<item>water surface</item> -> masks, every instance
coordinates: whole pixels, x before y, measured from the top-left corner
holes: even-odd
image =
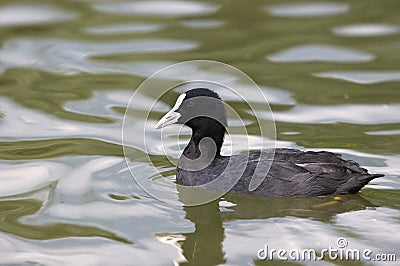
[[[331,1],[126,1],[38,1],[32,2],[3,0],[0,7],[0,265],[100,265],[104,264],[125,265],[263,265],[269,262],[257,259],[257,251],[266,244],[271,248],[298,249],[335,247],[338,237],[346,238],[349,248],[370,249],[377,253],[393,253],[400,260],[400,243],[398,239],[400,211],[400,69],[399,65],[400,43],[400,4],[397,0]],[[133,92],[148,76],[171,64],[192,59],[206,59],[220,61],[237,67],[254,79],[268,97],[276,120],[277,146],[313,150],[327,150],[344,154],[345,159],[354,159],[372,172],[386,175],[373,181],[357,195],[345,196],[335,201],[332,197],[304,199],[270,199],[229,194],[218,201],[200,207],[185,207],[165,204],[149,196],[133,181],[123,157],[121,131],[126,106]],[[148,128],[148,149],[135,139],[128,144],[139,174],[145,174],[151,168],[142,160],[149,156],[166,179],[174,180],[174,168],[171,162],[178,159],[190,131],[182,131],[183,136],[176,145],[179,128],[171,127],[164,132],[170,138],[164,145],[168,156],[164,156],[160,141],[160,131]],[[256,150],[260,144],[253,114],[235,95],[221,91],[221,96],[244,118],[249,137],[238,130],[239,121],[232,118],[229,123],[232,134],[222,151],[237,153],[244,151],[244,141]],[[142,118],[159,96],[154,89],[138,95],[133,110],[135,122],[129,125],[132,134],[142,129],[145,122]],[[155,105],[148,122],[153,124],[169,109],[179,92],[175,92]],[[256,108],[255,112],[267,121],[268,117],[258,95],[244,87],[237,87]],[[325,265],[360,265],[366,263],[326,260]],[[172,186],[158,189],[170,193],[177,193]],[[225,79],[217,72],[203,74]],[[298,264],[311,265],[319,262],[302,261]],[[372,264],[384,264],[373,260]]]

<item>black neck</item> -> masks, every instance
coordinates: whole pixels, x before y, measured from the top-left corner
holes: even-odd
[[[185,149],[183,154],[187,157],[191,159],[195,159],[199,157],[201,153],[199,145],[200,145],[200,141],[204,138],[211,138],[215,145],[216,149],[216,153],[209,156],[219,157],[221,149],[224,139],[225,132],[225,128],[222,124],[214,125],[213,129],[208,131],[199,130],[194,127],[192,136],[188,144]],[[214,150],[214,147],[207,148],[205,145],[205,150],[210,152]],[[206,143],[207,146],[207,142]]]

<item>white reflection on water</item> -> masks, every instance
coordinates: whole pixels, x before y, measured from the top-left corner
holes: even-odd
[[[333,31],[336,35],[350,37],[364,37],[381,36],[395,34],[399,32],[399,27],[394,25],[386,24],[380,24],[367,23],[363,24],[356,24],[348,25],[336,26],[332,28]]]
[[[87,115],[95,115],[96,111],[105,117],[110,117],[114,119],[115,123],[88,123],[77,121],[61,119],[55,116],[32,109],[26,108],[7,99],[0,97],[0,105],[5,116],[0,120],[1,140],[6,141],[17,139],[22,140],[53,139],[66,138],[81,138],[98,139],[103,141],[117,144],[121,144],[122,129],[122,121],[123,115],[113,111],[112,107],[121,107],[125,108],[126,104],[113,100],[102,98],[102,100],[110,100],[107,105],[104,102],[104,109],[98,107],[93,109],[82,108],[75,110],[74,105],[69,104],[69,108],[73,111],[79,113],[84,113],[89,109]],[[140,118],[134,118],[129,125],[126,126],[132,134],[139,132],[143,132],[146,121]],[[155,147],[160,141],[160,130],[156,130],[153,126],[150,130],[151,134],[146,139],[150,147]],[[145,148],[141,139],[136,138],[126,144],[141,150],[145,152]],[[94,106],[101,103],[94,104],[90,102],[85,102]],[[148,103],[142,101],[141,106]],[[152,153],[153,149],[147,152]],[[125,100],[129,100],[128,96]],[[156,122],[154,119],[154,126]]]
[[[213,29],[221,27],[225,24],[225,22],[221,20],[203,19],[202,20],[198,19],[196,20],[188,20],[182,21],[182,24],[184,27],[196,29]]]
[[[398,259],[400,255],[400,243],[398,239],[398,232],[400,232],[400,225],[399,220],[400,214],[400,210],[382,207],[381,207],[374,209],[374,208],[356,211],[349,213],[343,213],[336,215],[335,224],[348,234],[359,236],[364,244],[359,246],[359,248],[368,248],[384,253],[396,253]],[[352,247],[357,247],[357,245],[349,240]]]
[[[392,71],[388,70],[386,71],[379,70],[375,71],[332,71],[316,73],[313,74],[314,76],[322,78],[327,78],[338,79],[347,81],[360,84],[373,84],[378,83],[389,82],[400,81],[400,71]]]
[[[62,10],[48,6],[43,5],[7,5],[0,7],[0,27],[12,26],[31,25],[48,23],[52,23],[71,20],[75,19],[78,15],[70,11]]]
[[[271,6],[265,8],[269,13],[275,16],[284,17],[300,17],[298,18],[307,17],[321,17],[340,14],[345,13],[349,10],[349,5],[344,3],[332,2],[308,2],[304,3],[288,4],[283,4]]]
[[[150,257],[157,253],[157,263],[167,264],[180,255],[175,248],[161,243],[154,237],[158,232],[171,231],[189,232],[193,230],[191,223],[183,219],[183,210],[177,207],[171,208],[156,201],[142,196],[143,192],[137,186],[128,172],[123,158],[117,157],[103,157],[99,156],[87,157],[67,157],[48,160],[37,160],[36,164],[44,167],[49,165],[60,171],[51,173],[57,180],[54,190],[48,194],[43,207],[35,214],[21,218],[19,222],[30,225],[45,226],[50,223],[56,223],[91,226],[104,229],[133,243],[128,244],[113,240],[100,237],[66,237],[53,240],[37,240],[24,239],[13,235],[0,233],[0,248],[2,255],[1,264],[23,264],[28,262],[49,265],[75,264],[82,265],[98,265],[107,264],[128,265],[134,261],[138,264],[147,265]],[[110,194],[122,195],[128,200],[117,200],[110,198]],[[33,176],[20,170],[20,177],[25,174],[27,178]],[[7,184],[0,179],[0,188]],[[70,171],[63,171],[67,166]],[[135,198],[129,197],[136,194]]]
[[[229,221],[225,223],[225,233],[226,237],[223,243],[223,248],[229,264],[234,265],[245,265],[257,258],[257,251],[262,248],[267,244],[270,249],[284,249],[289,250],[294,249],[311,248],[321,246],[321,248],[335,244],[338,234],[330,225],[322,222],[299,218],[289,217],[262,219]],[[295,237],[301,232],[301,238]]]
[[[219,6],[214,4],[194,1],[182,1],[168,0],[166,1],[120,1],[113,1],[109,3],[97,3],[93,5],[95,9],[101,12],[116,14],[127,15],[131,14],[140,15],[174,16],[184,16],[205,15],[214,13],[218,10]]]
[[[175,221],[175,218],[184,215],[182,208],[167,205],[149,197],[135,182],[127,168],[124,158],[107,156],[76,156],[51,159],[51,162],[63,163],[70,170],[55,176],[57,181],[44,206],[36,213],[22,218],[21,223],[32,225],[44,225],[57,222],[93,226],[109,231],[131,242],[135,242],[139,239],[143,240],[137,245],[141,245],[148,240],[153,241],[153,236],[161,230],[170,231],[192,230],[192,224],[186,220]],[[118,195],[124,197],[124,200],[114,198],[109,195]],[[45,165],[48,161],[42,159],[41,163]],[[163,220],[162,224],[153,222],[158,220]],[[171,195],[174,191],[165,191]],[[169,188],[159,188],[165,190]]]
[[[78,165],[69,162],[72,166],[65,175],[60,176],[52,199],[56,202],[66,204],[83,204],[101,199],[100,192],[104,186],[110,191],[125,187],[120,184],[122,180],[118,174],[112,172],[111,169],[116,170],[122,170],[115,167],[123,165],[123,158],[105,157],[93,157],[80,162]],[[62,205],[65,214],[68,214],[71,220],[77,218],[73,212],[65,211],[68,209],[68,205]],[[106,171],[114,177],[112,180],[108,179],[98,173],[100,171]],[[134,193],[133,184],[128,183],[124,185]],[[102,212],[97,212],[97,215],[102,216]],[[128,193],[128,189],[122,192]],[[98,202],[100,206],[104,204]],[[91,209],[95,210],[96,208]]]
[[[45,187],[55,180],[57,176],[64,175],[69,168],[62,164],[51,162],[42,162],[38,161],[26,162],[21,162],[10,164],[5,161],[0,161],[0,197],[16,195],[36,190]]]
[[[131,97],[134,92],[134,89],[130,90],[119,90],[115,90],[103,91],[95,91],[93,95],[90,99],[79,100],[69,101],[64,104],[64,109],[71,112],[83,114],[96,116],[117,118],[121,118],[121,114],[113,113],[110,109],[115,107],[126,108]],[[166,104],[160,101],[156,101],[152,98],[148,96],[140,94],[136,94],[135,98],[137,101],[131,106],[136,110],[140,110],[147,111],[151,109],[154,111],[163,112],[167,112],[170,107]]]
[[[257,257],[257,251],[267,245],[269,249],[283,249],[288,251],[295,249],[300,251],[304,249],[315,249],[317,252],[330,247],[337,248],[337,239],[340,237],[345,237],[349,244],[349,248],[363,250],[367,248],[372,250],[375,254],[380,253],[395,253],[399,256],[399,247],[397,233],[400,229],[398,219],[400,211],[382,207],[372,210],[362,210],[335,215],[333,224],[290,216],[286,217],[255,220],[239,220],[226,222],[224,227],[226,237],[223,243],[223,248],[229,265],[242,265],[251,264]],[[306,265],[320,265],[322,261],[306,261]]]
[[[3,265],[134,265],[149,265],[149,261],[156,253],[157,258],[150,261],[157,261],[157,265],[169,265],[173,259],[180,257],[176,249],[151,238],[141,240],[139,245],[130,245],[104,238],[98,237],[72,237],[55,239],[43,241],[24,239],[0,232],[0,247],[2,255],[1,261]]]
[[[36,110],[23,107],[5,98],[0,97],[0,105],[1,105],[5,115],[1,120],[0,129],[2,133],[0,137],[1,140],[23,140],[59,138],[68,136],[71,137],[87,137],[96,139],[100,139],[114,143],[121,143],[121,130],[120,121],[113,124],[87,123],[69,120],[64,120],[56,117]]]
[[[56,139],[68,137],[71,138],[81,138],[98,139],[103,141],[117,144],[121,144],[122,129],[122,121],[123,115],[112,111],[112,107],[126,107],[126,103],[119,103],[116,99],[102,98],[102,100],[110,100],[108,105],[104,103],[105,110],[97,107],[97,111],[105,117],[111,117],[116,121],[113,123],[88,123],[77,121],[61,119],[52,115],[48,114],[32,109],[26,108],[7,99],[0,97],[0,105],[5,116],[1,118],[0,129],[1,133],[0,140],[7,141],[16,139],[21,140]],[[141,118],[130,119],[131,123],[126,126],[133,135],[139,132],[143,132],[146,122]],[[149,129],[150,134],[146,138],[149,147],[156,147],[160,140],[161,130],[156,130],[154,126]],[[126,145],[145,151],[143,140],[137,138],[133,138]],[[68,104],[72,111],[79,113],[85,113],[87,108],[73,109],[74,105]],[[95,115],[96,108],[91,110],[88,106],[89,110],[88,115]],[[160,153],[157,149],[149,149],[149,153],[155,152]],[[140,105],[147,104],[145,100]],[[155,124],[156,120],[148,122]],[[96,106],[93,102],[91,106]],[[125,100],[129,100],[128,96]],[[107,109],[109,113],[107,116]]]
[[[388,130],[372,131],[366,132],[366,134],[371,135],[385,136],[396,135],[400,135],[400,129],[395,129],[397,130]]]
[[[347,104],[340,105],[323,105],[319,106],[313,105],[298,105],[288,111],[274,111],[274,118],[278,121],[294,123],[312,123],[310,124],[326,123],[341,122],[357,124],[367,124],[371,125],[375,124],[396,123],[400,122],[400,104],[379,105]],[[263,112],[255,112],[261,116],[263,118]]]
[[[163,53],[192,50],[200,46],[197,42],[189,40],[161,39],[145,39],[125,41],[89,42],[83,42],[55,39],[36,39],[20,38],[6,41],[0,50],[0,57],[2,61],[4,69],[13,68],[24,68],[37,69],[60,74],[76,74],[81,72],[94,73],[113,73],[136,74],[143,75],[143,71],[148,76],[170,63],[155,61],[142,63],[144,62],[115,63],[91,59],[89,57],[119,55],[126,54]]]
[[[309,44],[307,45],[299,45],[280,51],[266,57],[271,61],[281,63],[300,62],[323,61],[331,62],[350,63],[366,62],[371,61],[376,57],[372,54],[338,46],[319,44]]]
[[[373,181],[375,184],[374,188],[389,189],[395,189],[400,190],[400,155],[394,155],[392,156],[387,156],[381,157],[384,161],[384,165],[376,166],[371,166],[367,167],[372,171],[370,172],[385,174],[385,176],[380,178]],[[369,186],[371,185],[366,185]]]
[[[165,24],[157,23],[128,23],[124,24],[115,24],[96,26],[88,27],[84,30],[90,34],[101,35],[113,35],[126,34],[143,33],[147,33],[154,32],[160,30],[166,26]]]

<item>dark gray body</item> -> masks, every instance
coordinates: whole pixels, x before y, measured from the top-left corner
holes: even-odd
[[[351,194],[356,193],[371,180],[377,177],[384,176],[377,174],[369,174],[366,169],[362,168],[354,161],[343,160],[339,154],[324,151],[318,152],[309,151],[305,152],[293,149],[275,149],[275,155],[270,170],[266,173],[259,173],[264,179],[260,185],[253,191],[249,190],[250,181],[254,175],[254,170],[257,164],[267,164],[266,159],[260,161],[260,151],[253,152],[249,154],[234,155],[230,157],[226,156],[218,156],[214,160],[208,167],[198,171],[190,171],[177,168],[177,183],[182,185],[191,186],[196,186],[205,184],[217,178],[223,173],[221,177],[228,183],[238,175],[238,173],[242,173],[237,183],[231,188],[229,192],[248,194],[252,194],[269,197],[304,196],[315,196],[335,194]],[[226,186],[222,185],[217,187],[210,185],[205,188],[215,190],[225,190]],[[233,160],[233,167],[226,169],[229,160]],[[272,150],[266,150],[261,152],[271,155]],[[190,153],[190,143],[184,153]],[[195,154],[186,154],[190,157]]]

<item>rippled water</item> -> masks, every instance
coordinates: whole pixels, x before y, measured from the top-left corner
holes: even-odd
[[[377,253],[394,253],[400,261],[399,223],[400,215],[400,62],[400,4],[397,0],[374,1],[160,1],[4,1],[0,4],[0,265],[39,265],[170,265],[175,262],[185,265],[263,265],[269,262],[257,259],[257,251],[266,244],[273,249],[334,248],[339,237],[347,238],[349,248],[370,249]],[[217,202],[195,208],[168,205],[150,197],[133,181],[123,157],[121,137],[123,115],[132,93],[148,77],[169,64],[194,59],[205,59],[221,61],[239,68],[256,81],[270,101],[277,127],[277,146],[313,150],[327,150],[343,153],[345,158],[356,160],[373,173],[384,173],[385,177],[374,180],[359,195],[347,196],[338,202],[329,198],[293,199],[269,199],[229,194]],[[149,155],[166,178],[174,179],[174,168],[160,149],[160,132],[151,128],[148,134],[148,149],[133,137],[128,144],[139,172],[145,174],[149,167],[141,160]],[[244,150],[242,143],[247,140],[254,149],[259,148],[260,140],[252,126],[255,120],[240,98],[223,91],[220,95],[243,116],[251,136],[236,131],[238,121],[230,120],[232,150],[224,151],[237,153]],[[133,133],[142,129],[145,121],[141,118],[159,96],[155,89],[136,95],[133,122],[129,126]],[[175,143],[179,128],[172,127],[163,132],[171,138],[165,145],[169,158],[176,161],[187,139],[182,139],[178,148]],[[173,104],[173,97],[157,102],[149,119],[152,124]],[[268,116],[258,96],[244,87],[238,89],[258,108],[254,110],[262,118]],[[326,265],[353,263],[344,261],[325,260]],[[204,74],[225,78],[216,72]],[[174,192],[174,187],[166,187],[166,192]],[[300,264],[317,264],[307,261]]]

